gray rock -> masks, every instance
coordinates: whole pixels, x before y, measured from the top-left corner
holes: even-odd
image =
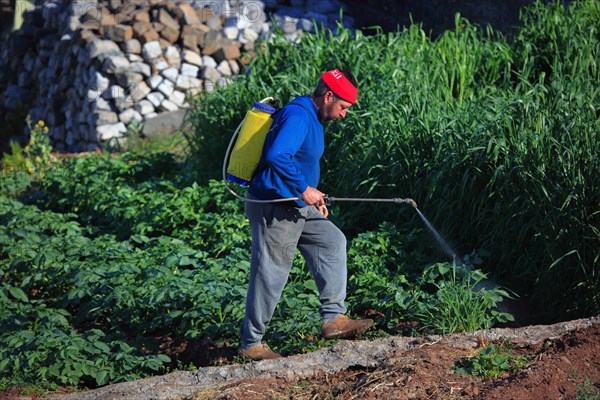
[[[209,17],[205,23],[207,26],[213,30],[218,31],[222,29],[222,22],[220,17],[215,15],[216,16],[213,16]]]
[[[265,22],[266,23],[263,23],[260,29],[257,29],[257,33],[259,33],[261,37],[266,38],[270,34],[271,30],[271,26],[270,24]],[[253,28],[254,28],[254,26],[250,27]]]
[[[169,47],[165,48],[164,53],[163,53],[167,63],[171,66],[177,68],[179,68],[181,64],[181,58],[180,54],[178,50],[175,46],[167,46]]]
[[[199,88],[202,87],[202,80],[201,80],[197,78],[184,75],[179,75],[177,79],[176,86],[176,88],[180,90],[185,91],[195,88]]]
[[[168,99],[164,99],[159,108],[160,109],[166,111],[175,111],[179,109],[179,107]]]
[[[259,35],[255,30],[248,28],[247,28],[242,31],[241,32],[241,36],[245,39],[250,42],[254,42],[258,39]]]
[[[144,116],[144,120],[145,122],[159,115],[159,114],[155,112],[151,112],[153,113],[150,113]]]
[[[185,94],[182,92],[175,90],[168,98],[168,100],[175,104],[178,108],[182,108],[185,102],[186,98]]]
[[[230,66],[228,60],[224,60],[217,66],[216,70],[223,76],[230,76],[232,75],[232,71]]]
[[[105,99],[109,100],[113,100],[121,98],[125,96],[126,92],[126,90],[118,85],[112,85],[102,93],[102,97]]]
[[[206,56],[202,56],[202,62],[203,66],[207,67],[211,67],[215,68],[217,67],[217,63],[213,57],[204,55]]]
[[[134,103],[138,102],[145,98],[152,91],[145,82],[142,81],[138,83],[131,83],[128,87],[128,94],[131,98]]]
[[[185,49],[181,53],[181,58],[184,63],[191,64],[199,67],[203,66],[202,59],[200,55],[190,50]],[[182,72],[183,74],[183,69]]]
[[[109,102],[100,96],[99,98],[95,99],[95,101],[90,102],[91,106],[90,105],[90,110],[95,111],[93,110],[98,110],[111,111],[111,107]]]
[[[119,121],[119,123],[104,125],[97,127],[98,141],[107,141],[113,138],[123,137],[127,130],[125,124]]]
[[[148,100],[142,100],[134,106],[134,109],[138,112],[143,116],[145,116],[155,111],[154,105]]]
[[[122,24],[107,26],[104,31],[105,37],[116,42],[124,42],[132,39],[133,35],[133,30],[131,26]]]
[[[118,115],[118,119],[124,124],[128,124],[133,121],[143,121],[143,117],[142,116],[139,112],[132,108],[129,108]]]
[[[162,93],[158,92],[152,92],[146,96],[146,99],[151,102],[154,107],[159,107],[162,102],[165,98],[165,97]]]
[[[181,129],[185,116],[185,110],[178,110],[176,111],[163,113],[153,117],[150,114],[146,116],[144,127],[142,131],[143,135],[148,136],[154,136],[166,133],[171,133],[180,129]]]
[[[142,51],[143,56],[145,60],[150,61],[158,57],[162,54],[162,50],[159,41],[152,41],[145,44],[144,45]]]
[[[116,79],[118,84],[123,87],[128,87],[132,84],[137,84],[143,81],[144,77],[142,74],[129,71],[119,72],[114,75]]]
[[[160,84],[163,80],[164,79],[163,77],[159,75],[155,75],[148,79],[148,83],[151,89],[157,89]]]
[[[153,61],[153,67],[154,67],[156,71],[160,72],[168,68],[169,68],[169,64],[164,60],[162,59],[158,59]]]
[[[119,122],[119,118],[116,113],[111,111],[98,110],[93,112],[92,117],[92,122],[93,120],[92,126],[99,125],[114,124]]]
[[[141,54],[142,48],[140,41],[136,39],[132,39],[124,42],[120,45],[121,48],[124,52],[132,54]]]
[[[179,3],[178,5],[183,15],[183,20],[186,25],[190,25],[199,24],[200,22],[194,9],[191,5],[184,3]]]
[[[119,113],[124,111],[129,108],[133,107],[135,103],[131,96],[127,95],[118,98],[113,100],[113,104],[116,109]]]
[[[186,63],[183,63],[181,67],[181,75],[184,75],[190,77],[194,77],[194,78],[198,77],[198,76],[200,69],[198,66]]]
[[[312,33],[315,32],[315,27],[313,22],[312,21],[305,18],[301,18],[298,23],[298,27],[303,30],[303,31]]]
[[[204,80],[204,92],[209,93],[210,93],[214,92],[215,88],[213,81],[208,80]]]
[[[179,22],[172,17],[166,9],[160,9],[158,13],[158,21],[165,26],[168,27],[174,31],[175,31],[179,32],[180,28]]]
[[[126,71],[129,67],[130,64],[128,59],[123,55],[119,56],[114,56],[106,59],[102,66],[102,70],[108,73],[112,73],[113,74]]]
[[[89,87],[93,90],[100,91],[98,92],[103,92],[108,88],[110,84],[110,80],[99,72],[96,71],[92,77],[91,78],[89,83]]]
[[[206,81],[215,81],[221,77],[221,75],[217,69],[213,67],[204,67],[202,71],[202,78]]]
[[[239,29],[235,26],[231,26],[233,27],[224,27],[222,31],[225,37],[231,40],[235,40],[238,36],[239,32]]]
[[[174,83],[169,80],[165,79],[158,85],[157,89],[167,97],[171,95],[174,90]]]
[[[296,32],[297,30],[298,19],[289,17],[286,16],[280,24],[280,27],[283,33],[287,34],[291,34]]]
[[[130,71],[135,73],[139,73],[148,78],[151,74],[151,67],[148,65],[142,62],[135,62],[130,64]]]
[[[215,60],[218,64],[219,63],[224,60],[235,59],[239,58],[241,55],[239,44],[235,44],[231,43],[233,44],[228,44],[224,45],[211,55]]]
[[[89,53],[89,56],[92,60],[102,54],[114,52],[120,52],[119,46],[115,42],[108,40],[95,39],[89,43],[87,48]]]
[[[240,67],[239,63],[235,60],[227,60],[227,61],[229,64],[230,69],[233,75],[238,75],[240,72]]]
[[[245,45],[246,44],[250,42],[243,36],[243,31],[240,31],[237,38],[236,39],[241,45]]]
[[[127,54],[127,57],[130,62],[131,63],[140,62],[144,62],[144,58],[139,55],[135,54]]]
[[[87,93],[86,98],[88,102],[94,102],[101,98],[102,93],[101,91],[93,90],[88,90]]]
[[[174,67],[171,67],[166,69],[161,72],[161,75],[169,80],[174,83],[177,81],[177,76],[178,78],[179,73],[178,69]]]

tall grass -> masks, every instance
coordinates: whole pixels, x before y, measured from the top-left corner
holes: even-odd
[[[600,133],[600,77],[598,67],[600,47],[600,2],[583,0],[566,7],[558,3],[533,5],[522,14],[522,28],[510,40],[489,30],[483,32],[457,15],[455,28],[433,41],[416,24],[399,32],[367,36],[339,28],[336,35],[324,30],[305,36],[296,46],[278,37],[265,47],[265,52],[254,60],[245,76],[229,88],[198,101],[189,117],[196,130],[190,139],[199,169],[208,177],[216,177],[228,138],[252,101],[272,94],[284,103],[296,95],[309,94],[322,71],[336,67],[352,69],[359,81],[359,102],[351,108],[348,118],[326,129],[327,146],[320,189],[335,196],[413,197],[427,216],[457,248],[459,253],[482,247],[492,254],[488,264],[495,277],[523,296],[531,293],[548,311],[547,320],[594,314],[600,311]],[[399,224],[419,224],[408,208],[352,206],[344,206],[336,213],[347,232],[366,231],[384,219]]]

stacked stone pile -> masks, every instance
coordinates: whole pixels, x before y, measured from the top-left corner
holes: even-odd
[[[48,124],[53,145],[60,151],[91,151],[111,140],[118,140],[126,135],[129,127],[138,126],[160,114],[188,107],[188,96],[210,91],[230,83],[233,77],[241,72],[254,53],[257,38],[267,38],[272,29],[261,1],[198,1],[192,3],[150,0],[139,0],[135,3],[112,0],[98,3],[94,0],[66,3],[60,0],[50,0],[26,13],[24,27],[9,37],[1,52],[0,71],[0,122],[12,116],[14,111],[26,109],[33,121],[44,120]],[[332,25],[339,12],[340,3],[335,0],[308,1],[295,2],[298,8],[291,16],[281,14],[281,10],[292,13],[290,9],[272,4],[267,5],[275,12],[275,20],[292,40],[304,31],[312,31],[314,27],[308,17]],[[317,4],[317,11],[309,11],[309,3]],[[321,9],[331,11],[328,16]]]

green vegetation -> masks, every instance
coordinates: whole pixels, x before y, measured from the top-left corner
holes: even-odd
[[[145,155],[126,154],[116,157],[95,154],[80,158],[70,158],[47,173],[42,183],[42,192],[19,198],[0,196],[0,288],[0,318],[1,378],[19,377],[19,382],[45,382],[49,384],[92,386],[132,379],[172,367],[178,364],[159,352],[156,337],[166,332],[171,336],[236,343],[245,305],[244,300],[249,269],[250,234],[242,203],[227,196],[222,182],[212,181],[203,186],[193,183],[192,171],[164,152]],[[375,308],[386,314],[378,318],[379,334],[394,333],[393,327],[401,321],[418,317],[420,299],[435,295],[435,286],[443,287],[444,275],[456,269],[453,265],[435,264],[439,274],[432,274],[426,258],[409,250],[418,235],[404,233],[385,223],[379,229],[361,234],[352,240],[350,251],[350,306],[356,314]],[[276,349],[288,353],[305,352],[330,343],[319,338],[318,292],[303,259],[298,257],[266,338]],[[473,329],[478,329],[510,317],[498,312],[495,302],[490,303],[483,294],[473,293],[489,312]],[[428,331],[439,331],[435,322],[420,316]],[[500,301],[504,293],[497,289],[494,298]],[[420,259],[419,264],[407,261]]]
[[[251,103],[272,94],[284,103],[295,95],[309,94],[322,71],[336,67],[353,69],[359,81],[359,102],[351,108],[347,118],[328,129],[321,190],[338,197],[412,197],[432,223],[455,244],[458,254],[467,254],[473,249],[486,249],[491,255],[486,265],[487,272],[520,295],[534,295],[534,301],[547,311],[545,319],[551,321],[597,314],[600,310],[600,157],[600,65],[600,2],[584,0],[569,5],[536,3],[522,14],[523,25],[510,40],[490,31],[483,32],[457,16],[455,28],[433,41],[416,25],[399,32],[367,36],[339,28],[336,37],[325,31],[306,36],[295,46],[277,38],[267,48],[265,55],[256,59],[247,75],[230,88],[197,102],[189,119],[196,129],[190,140],[199,168],[206,177],[219,178],[220,157],[204,157],[208,154],[223,154],[230,135]],[[380,221],[388,221],[397,226],[412,227],[421,224],[411,209],[400,207],[341,205],[334,213],[345,232],[361,232],[375,228]]]
[[[492,287],[486,288],[486,275],[479,270],[470,271],[464,264],[460,267],[443,263],[428,267],[422,276],[421,287],[425,287],[428,283],[436,290],[432,293],[425,291],[421,291],[416,314],[417,320],[421,322],[423,329],[430,331],[436,331],[443,334],[474,331],[482,328],[488,329],[498,322],[514,321],[510,314],[497,312],[497,306],[503,299],[512,297],[506,292],[487,281]]]
[[[596,387],[590,382],[589,378],[585,378],[583,382],[577,386],[577,396],[574,397],[573,400],[596,400],[600,399],[600,393]]]
[[[458,374],[468,374],[476,376],[489,377],[497,377],[507,373],[513,374],[526,367],[529,361],[525,356],[515,356],[510,348],[510,343],[504,343],[500,345],[491,344],[480,350],[476,356],[463,359],[453,366],[454,371]]]
[[[30,118],[27,116],[27,123],[30,133],[29,142],[23,150],[17,142],[10,142],[11,154],[3,154],[2,167],[4,171],[15,171],[27,172],[35,177],[39,179],[43,177],[45,171],[50,168],[55,160],[51,153],[52,149],[48,135],[49,130],[43,121],[39,121],[35,124],[32,124]]]
[[[509,294],[500,287],[483,288],[484,268],[519,293],[532,289],[541,303],[558,312],[551,317],[587,315],[600,310],[598,292],[600,164],[597,69],[599,3],[584,0],[571,8],[537,5],[523,17],[526,24],[512,41],[482,32],[458,17],[455,30],[432,42],[416,25],[399,33],[367,37],[340,28],[337,37],[325,32],[305,36],[296,46],[277,37],[236,84],[197,101],[189,119],[195,130],[188,138],[192,156],[185,160],[155,148],[118,155],[98,154],[52,162],[44,136],[35,136],[37,145],[13,153],[12,164],[3,163],[0,196],[0,389],[35,383],[31,390],[44,391],[60,386],[91,387],[163,372],[182,364],[160,352],[160,336],[205,340],[237,346],[249,268],[250,234],[242,203],[231,198],[218,180],[224,147],[249,104],[270,94],[284,100],[310,91],[321,71],[336,66],[351,65],[361,82],[360,99],[350,118],[329,130],[322,190],[337,196],[360,194],[383,197],[412,196],[423,211],[467,255],[462,265],[444,263],[411,207],[336,206],[331,216],[349,235],[349,307],[355,315],[374,315],[377,325],[371,336],[394,334],[401,321],[418,321],[423,332],[444,333],[485,328],[511,319],[496,306]],[[298,256],[266,339],[275,350],[289,354],[308,351],[331,343],[319,338],[318,291],[302,258]],[[500,360],[496,354],[485,354],[476,363],[486,370],[484,359]],[[37,134],[44,134],[44,125],[36,125]]]

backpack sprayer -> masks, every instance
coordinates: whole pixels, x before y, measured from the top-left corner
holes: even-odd
[[[278,110],[266,102],[275,103],[274,97],[267,97],[259,102],[255,102],[252,109],[247,112],[245,117],[236,129],[230,141],[223,162],[223,180],[228,191],[238,199],[258,203],[274,203],[301,200],[301,198],[296,197],[266,200],[251,199],[240,195],[230,188],[228,181],[235,182],[243,186],[248,186],[258,167],[265,139],[273,121],[273,116]],[[335,197],[324,195],[325,204],[329,206],[338,201],[351,202],[383,202],[400,204],[405,203],[417,208],[416,202],[409,198],[349,198]]]

